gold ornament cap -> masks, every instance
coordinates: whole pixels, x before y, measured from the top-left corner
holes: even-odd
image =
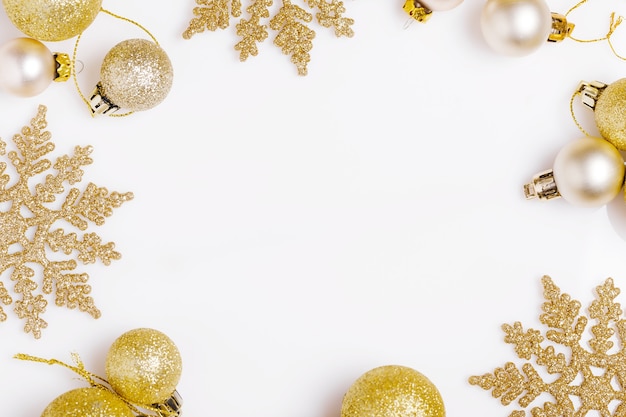
[[[387,365],[370,370],[357,379],[344,396],[341,411],[341,417],[445,417],[445,410],[443,400],[436,386],[425,376],[412,368],[395,365]]]
[[[157,43],[143,39],[129,39],[119,43],[108,52],[103,61],[101,68],[101,80],[96,87],[91,98],[92,111],[96,114],[106,113],[112,113],[121,107],[130,111],[143,111],[154,107],[164,100],[172,87],[173,79],[173,70],[171,62],[164,50]]]
[[[107,379],[113,389],[124,398],[132,402],[142,404],[162,404],[172,399],[182,372],[182,362],[180,354],[176,346],[170,338],[160,331],[147,328],[140,328],[126,332],[116,339],[110,348],[106,360],[106,371]]]
[[[95,19],[101,8],[102,0],[2,0],[7,16],[18,29],[29,36],[41,41],[60,41],[72,38],[83,32]]]
[[[67,392],[54,399],[44,410],[41,417],[135,417],[128,405],[118,397],[106,389],[95,387],[73,389]]]

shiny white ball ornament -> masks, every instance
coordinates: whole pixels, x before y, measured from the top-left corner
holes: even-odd
[[[488,45],[495,51],[508,56],[522,56],[530,54],[546,42],[551,32],[552,20],[550,9],[544,0],[488,0],[483,9],[481,17],[481,27],[484,38]]]
[[[567,145],[558,152],[553,167],[553,175],[558,191],[565,200],[573,204],[584,206],[600,206],[606,204],[618,195],[623,185],[625,171],[624,160],[618,150],[604,139],[592,137],[584,137]]]
[[[419,3],[429,9],[433,11],[448,11],[460,5],[464,0],[420,0]]]
[[[0,47],[0,89],[21,97],[29,97],[37,95],[44,91],[55,78],[56,62],[53,54],[43,43],[31,38],[17,38],[7,42]]]

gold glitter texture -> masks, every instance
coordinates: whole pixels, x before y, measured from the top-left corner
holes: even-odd
[[[77,262],[73,259],[58,261],[48,259],[46,248],[69,255],[76,251],[78,260],[84,264],[93,263],[98,259],[106,265],[122,256],[114,248],[114,243],[104,243],[96,233],[86,233],[80,238],[74,233],[67,233],[61,228],[55,228],[55,222],[63,220],[80,230],[86,230],[90,221],[100,227],[116,208],[133,197],[132,193],[109,192],[104,188],[89,183],[82,194],[77,188],[70,188],[62,204],[55,208],[48,207],[65,193],[65,184],[73,185],[81,181],[83,173],[81,167],[92,163],[90,156],[93,147],[76,147],[72,156],[66,155],[58,157],[54,163],[42,157],[54,150],[50,132],[46,131],[45,106],[40,106],[37,115],[13,139],[18,151],[10,151],[7,156],[18,175],[17,181],[10,186],[11,176],[6,173],[7,163],[0,161],[0,202],[9,203],[8,209],[0,212],[0,275],[11,269],[10,282],[14,283],[13,291],[22,298],[14,302],[14,310],[18,317],[26,321],[24,330],[39,339],[42,330],[48,325],[40,316],[46,310],[47,302],[43,295],[55,292],[55,304],[72,309],[78,308],[96,318],[101,315],[89,294],[92,288],[87,284],[88,277],[87,273],[75,273]],[[0,281],[0,300],[5,305],[10,305],[13,300],[4,284]],[[39,264],[43,269],[43,278],[40,286],[34,281],[35,271],[29,264]],[[30,187],[28,181],[52,168],[57,172],[48,174],[42,182]],[[0,140],[0,155],[6,155],[6,143]],[[8,318],[0,305],[0,322]],[[34,293],[40,287],[41,294]]]
[[[601,94],[596,103],[594,112],[596,124],[603,138],[607,140],[617,148],[621,150],[626,150],[626,77],[608,85]]]
[[[143,39],[129,39],[119,43],[108,52],[103,61],[101,68],[101,83],[103,95],[116,105],[131,111],[143,111],[154,107],[163,101],[171,90],[173,79],[173,70],[171,62],[164,50],[158,45],[151,41]]]
[[[435,385],[426,377],[417,371],[407,367],[394,365],[377,367],[367,372],[354,382],[345,395],[342,404],[341,417],[445,417],[445,410],[442,398]]]
[[[107,390],[99,387],[90,387],[88,388],[80,388],[69,391],[61,395],[51,402],[42,413],[41,417],[135,417],[131,410],[125,402],[114,394]]]
[[[125,333],[115,340],[109,350],[106,360],[106,374],[111,387],[118,393],[132,402],[146,404],[160,403],[171,397],[179,381],[182,370],[182,361],[176,345],[163,333],[153,329],[139,328]]]
[[[602,417],[626,415],[626,393],[623,388],[626,384],[626,345],[626,321],[622,317],[621,305],[614,301],[620,291],[610,278],[596,288],[596,299],[588,306],[589,318],[579,314],[581,303],[572,299],[558,288],[548,276],[542,278],[545,301],[542,306],[543,312],[540,316],[540,322],[548,327],[544,338],[539,331],[532,329],[524,330],[521,323],[516,322],[512,325],[504,324],[502,328],[506,334],[504,341],[513,345],[518,358],[529,360],[534,357],[536,365],[543,367],[548,374],[556,376],[544,379],[532,364],[527,362],[521,366],[521,371],[513,362],[508,362],[501,368],[496,368],[493,373],[469,377],[469,383],[491,391],[494,398],[500,398],[502,405],[508,405],[516,399],[520,407],[527,408],[541,394],[548,394],[553,400],[531,409],[529,414],[534,417],[585,416],[594,409]],[[582,336],[590,319],[596,320],[590,329],[593,336],[588,342],[589,350],[581,345]],[[571,354],[557,353],[554,345],[542,346],[545,339],[568,350]],[[509,417],[523,417],[527,414],[521,410],[514,410]],[[578,397],[578,406],[572,401],[572,397]],[[615,336],[619,343],[610,340]],[[615,404],[617,409],[611,411]]]
[[[9,18],[18,29],[29,36],[42,41],[60,41],[69,39],[81,33],[93,22],[101,8],[102,0],[3,0],[4,7]]]
[[[270,18],[269,27],[273,30],[278,32],[273,42],[286,54],[291,56],[291,60],[296,66],[299,75],[306,75],[315,32],[305,24],[312,22],[312,15],[299,6],[294,4],[289,0],[282,0],[282,6],[272,18],[268,9],[273,4],[273,0],[251,0],[251,4],[246,10],[250,17],[249,19],[242,18],[236,26],[236,34],[242,38],[235,46],[235,50],[240,51],[240,60],[245,61],[250,56],[256,56],[258,52],[257,44],[268,38],[267,25],[261,20]],[[194,35],[206,30],[213,31],[227,28],[230,24],[230,16],[239,17],[241,13],[241,3],[237,0],[195,0],[198,6],[193,9],[194,18],[190,22],[188,27],[183,33],[183,38],[189,39]],[[336,0],[303,0],[309,7],[318,10],[315,16],[320,25],[327,28],[333,28],[336,36],[352,37],[354,33],[351,27],[354,20],[343,16],[345,9],[342,1]]]

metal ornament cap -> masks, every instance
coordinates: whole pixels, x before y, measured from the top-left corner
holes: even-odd
[[[602,137],[611,143],[617,148],[621,150],[626,150],[626,77],[608,85],[605,89],[601,91],[595,103],[594,114],[596,124]]]
[[[552,30],[552,16],[548,6],[544,0],[488,0],[483,8],[480,22],[483,36],[487,44],[494,50],[499,53],[510,56],[524,56],[533,52],[547,41]]]
[[[603,139],[592,137],[584,137],[563,147],[558,153],[553,166],[554,180],[559,193],[567,201],[576,205],[594,207],[606,204],[618,195],[623,185],[625,172],[624,160],[619,151],[612,145]]]
[[[54,399],[44,410],[41,417],[135,417],[128,405],[115,395],[106,389],[93,387],[75,389],[67,392]]]
[[[424,6],[429,9],[433,11],[448,11],[453,9],[459,6],[464,0],[420,0],[419,2]]]
[[[154,107],[163,101],[170,91],[173,80],[173,70],[171,62],[164,50],[154,42],[143,39],[129,39],[119,43],[108,52],[103,61],[101,68],[101,91],[104,97],[116,106],[132,111],[143,111]]]
[[[135,403],[147,405],[164,403],[172,397],[180,378],[182,371],[182,362],[180,354],[176,346],[170,338],[160,331],[147,328],[140,328],[126,332],[113,342],[107,355],[105,369],[108,381],[113,389],[124,398]]]
[[[7,16],[18,29],[29,36],[42,41],[60,41],[72,38],[83,32],[95,19],[101,8],[102,0],[2,0]]]
[[[437,388],[429,379],[419,372],[407,367],[395,365],[390,365],[371,369],[356,380],[346,393],[342,402],[341,417],[445,417],[445,410],[442,398]]]

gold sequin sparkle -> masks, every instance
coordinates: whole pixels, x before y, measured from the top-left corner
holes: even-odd
[[[533,359],[537,367],[527,361],[520,367],[512,362],[483,375],[469,377],[469,383],[488,390],[506,406],[515,401],[523,409],[528,408],[543,393],[552,399],[532,408],[529,415],[534,417],[585,416],[594,411],[605,417],[626,415],[626,363],[624,359],[626,354],[626,322],[623,318],[620,304],[614,301],[620,292],[609,277],[604,283],[596,288],[596,298],[588,307],[589,318],[579,313],[582,304],[561,291],[547,275],[542,278],[545,301],[542,307],[544,313],[540,315],[540,322],[549,328],[543,337],[540,331],[530,328],[525,330],[520,322],[502,325],[505,335],[504,342],[514,345],[517,356],[528,361]],[[596,321],[590,328],[592,337],[588,341],[588,348],[582,345],[583,335],[587,330],[589,319]],[[524,410],[514,410],[508,417],[523,417],[527,415]],[[550,376],[542,376],[538,367],[542,368]],[[558,350],[568,350],[568,356]],[[552,343],[544,346],[546,340]]]
[[[75,147],[74,154],[60,156],[53,162],[43,157],[54,150],[50,132],[46,130],[46,106],[40,106],[37,115],[12,139],[18,150],[6,153],[6,143],[0,139],[0,156],[6,154],[17,175],[16,181],[12,181],[12,175],[6,172],[8,164],[0,160],[0,202],[8,204],[8,208],[0,211],[0,275],[11,270],[9,283],[13,283],[13,292],[21,298],[14,302],[6,286],[0,280],[0,302],[5,305],[13,304],[15,313],[26,322],[23,330],[37,338],[41,337],[41,330],[48,325],[41,317],[47,306],[45,295],[55,292],[54,304],[72,309],[77,308],[98,319],[101,313],[94,304],[86,273],[76,272],[77,263],[75,259],[55,260],[49,259],[48,252],[62,252],[68,259],[72,253],[77,253],[76,258],[85,265],[99,260],[106,265],[121,256],[112,242],[104,243],[96,233],[90,232],[81,236],[58,227],[57,222],[61,221],[81,231],[86,230],[91,222],[100,227],[115,209],[133,198],[132,193],[110,192],[105,188],[89,183],[81,194],[78,188],[65,188],[82,181],[83,172],[82,167],[93,163],[90,157],[92,146]],[[37,263],[43,271],[41,283],[35,281],[35,267]],[[31,180],[51,170],[38,184],[28,184]],[[0,305],[0,322],[8,317]],[[53,204],[65,195],[61,204]]]

